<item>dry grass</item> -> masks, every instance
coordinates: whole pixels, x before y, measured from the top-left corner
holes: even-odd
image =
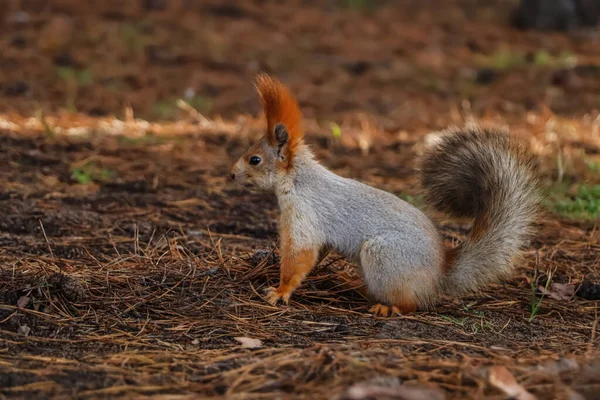
[[[182,135],[158,136],[149,144],[144,132],[129,140],[90,129],[87,137],[43,136],[43,125],[4,135],[1,158],[4,174],[1,274],[0,334],[3,396],[46,398],[50,396],[87,398],[153,396],[172,398],[207,396],[239,398],[294,397],[329,398],[341,395],[356,382],[388,377],[384,383],[375,380],[375,388],[400,382],[441,389],[451,398],[499,396],[487,380],[487,366],[507,365],[521,383],[540,398],[551,398],[570,389],[592,395],[598,384],[597,303],[576,297],[567,302],[544,298],[537,316],[531,321],[531,290],[527,280],[536,264],[541,272],[552,271],[555,282],[580,281],[585,278],[598,281],[599,234],[594,223],[563,220],[549,214],[540,223],[541,233],[519,267],[514,279],[489,288],[479,296],[445,300],[436,311],[386,319],[373,318],[367,311],[368,304],[355,288],[360,285],[353,267],[334,255],[327,257],[297,292],[289,307],[272,307],[262,299],[262,290],[278,281],[275,220],[277,213],[272,197],[239,192],[225,180],[230,158],[245,147],[237,132],[257,132],[253,119],[243,124],[211,122],[206,130],[197,124],[179,125]],[[420,149],[421,136],[407,137],[400,152],[392,145],[380,146],[358,159],[360,147],[315,147],[322,159],[335,154],[334,169],[397,192],[413,187],[413,170],[394,171],[392,165],[408,165]],[[70,176],[71,167],[91,159],[115,173],[110,181],[79,185]],[[469,225],[440,220],[440,228],[449,242],[462,239]],[[258,339],[262,344],[259,349],[244,349],[235,337]],[[183,132],[201,131],[191,136]]]

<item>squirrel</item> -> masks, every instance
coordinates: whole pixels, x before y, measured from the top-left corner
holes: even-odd
[[[376,316],[400,315],[432,308],[442,296],[458,296],[474,292],[486,285],[509,275],[514,261],[532,234],[540,200],[538,167],[535,159],[515,138],[502,131],[473,127],[447,130],[423,157],[420,171],[425,200],[436,210],[445,212],[454,217],[474,218],[472,229],[464,242],[455,248],[446,248],[432,220],[417,208],[392,194],[335,174],[320,164],[304,141],[299,104],[289,89],[277,79],[263,73],[257,76],[255,85],[261,100],[267,122],[267,134],[250,146],[232,167],[230,176],[238,185],[256,191],[267,191],[276,193],[281,214],[279,222],[280,254],[280,281],[278,287],[266,289],[266,300],[274,306],[281,300],[287,305],[292,294],[315,265],[323,248],[335,250],[358,266],[366,287],[367,296],[374,305],[368,310]]]

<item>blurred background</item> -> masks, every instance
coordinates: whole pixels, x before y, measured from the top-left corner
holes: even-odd
[[[340,120],[347,115],[359,112],[379,117],[387,130],[443,127],[453,120],[450,110],[465,110],[478,117],[501,112],[506,117],[547,108],[553,113],[577,118],[600,108],[600,38],[592,18],[599,8],[596,1],[440,0],[387,1],[383,0],[241,0],[237,1],[149,0],[110,0],[99,2],[72,0],[4,0],[0,12],[1,28],[0,111],[32,115],[37,109],[48,113],[75,111],[92,116],[124,118],[128,107],[136,117],[152,120],[174,120],[187,114],[176,103],[181,98],[203,115],[231,117],[243,113],[256,114],[259,110],[251,82],[258,71],[273,73],[294,88],[307,115],[318,120]]]
[[[15,132],[37,131],[53,137],[60,132],[89,141],[103,133],[125,137],[138,136],[134,143],[160,146],[168,166],[179,148],[190,152],[187,156],[200,162],[206,149],[179,142],[166,145],[164,139],[147,139],[147,135],[165,135],[218,133],[222,144],[211,167],[225,186],[230,163],[264,128],[253,83],[257,72],[269,72],[289,85],[298,98],[306,117],[304,126],[321,159],[330,167],[344,168],[342,174],[367,180],[388,190],[412,190],[418,186],[409,168],[422,148],[424,135],[450,126],[473,122],[509,129],[526,140],[543,162],[549,183],[558,197],[550,208],[591,219],[600,214],[600,30],[596,24],[600,16],[600,3],[594,0],[278,0],[110,0],[99,2],[72,0],[3,0],[0,16],[0,127]],[[98,178],[77,175],[79,164],[87,162],[87,155],[80,155],[69,165],[69,182],[109,181],[123,179],[123,173],[101,173]],[[398,189],[392,178],[411,178]],[[105,169],[115,171],[120,168],[105,160]],[[350,154],[349,163],[340,158]],[[574,204],[583,196],[584,204]]]

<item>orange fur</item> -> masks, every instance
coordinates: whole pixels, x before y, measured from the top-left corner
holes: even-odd
[[[314,267],[319,253],[314,249],[301,249],[295,248],[291,233],[285,224],[280,227],[281,254],[280,271],[280,280],[279,287],[270,291],[267,295],[267,301],[272,304],[276,304],[279,300],[283,300],[287,304],[293,291],[300,285],[306,276]]]
[[[475,219],[470,235],[469,239],[474,242],[478,242],[486,235],[490,228],[490,219],[488,215],[484,214],[480,217]]]
[[[277,143],[274,132],[274,127],[280,123],[285,126],[289,135],[289,140],[286,149],[288,159],[292,159],[298,147],[302,144],[304,135],[301,125],[302,114],[295,98],[287,87],[278,80],[264,73],[257,76],[255,85],[261,100],[267,121],[267,137],[271,145],[276,146]]]
[[[376,316],[382,316],[386,317],[390,315],[399,314],[400,314],[400,311],[398,307],[394,306],[388,306],[381,304],[375,304],[368,310]]]
[[[376,316],[385,316],[397,314],[405,315],[417,311],[417,302],[412,292],[406,287],[400,287],[390,294],[393,299],[390,304],[386,304],[375,302],[375,296],[369,291],[368,298],[375,304],[368,310]]]
[[[390,306],[385,305],[381,304],[375,304],[368,310],[376,316],[381,316],[385,317],[396,314],[405,315],[416,311],[417,307],[415,302],[403,302],[396,305]]]
[[[398,308],[401,314],[406,314],[414,312],[417,310],[417,303],[415,299],[412,294],[407,291],[401,291],[399,290],[395,296],[396,300],[393,301],[392,305],[397,308]]]
[[[459,246],[455,248],[446,249],[445,252],[445,256],[444,261],[442,265],[442,273],[447,274],[452,270],[456,263],[457,258],[461,249],[461,247]]]
[[[385,295],[388,299],[385,303],[380,303],[377,299],[374,291],[371,300],[374,304],[370,309],[370,312],[377,316],[388,316],[391,311],[391,315],[398,314],[405,315],[417,311],[417,301],[414,293],[408,285],[401,285],[392,292]]]

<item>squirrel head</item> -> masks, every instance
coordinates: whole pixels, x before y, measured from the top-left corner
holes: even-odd
[[[294,164],[294,159],[298,150],[303,144],[303,132],[301,128],[301,113],[297,101],[286,86],[276,79],[264,74],[259,74],[255,85],[262,103],[267,122],[267,130],[265,135],[255,143],[251,145],[232,167],[231,176],[240,186],[259,191],[273,191],[279,179],[290,171]]]

